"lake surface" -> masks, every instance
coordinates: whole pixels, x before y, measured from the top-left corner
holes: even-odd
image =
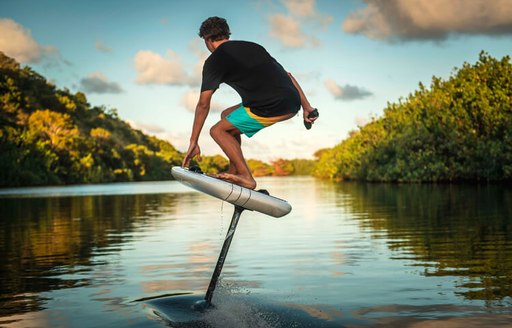
[[[306,177],[259,178],[259,186],[290,202],[294,210],[280,220],[247,210],[242,214],[213,301],[215,308],[199,316],[202,323],[211,327],[512,327],[512,188],[503,186],[441,185],[407,185],[344,183],[338,184]],[[159,182],[0,190],[0,327],[164,327],[171,324],[156,315],[155,311],[172,316],[177,306],[204,295],[231,219],[232,206],[172,182]]]

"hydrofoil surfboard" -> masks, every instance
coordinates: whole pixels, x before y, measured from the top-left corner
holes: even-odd
[[[250,210],[257,211],[275,217],[281,217],[289,213],[293,207],[286,201],[272,196],[260,191],[253,190],[219,179],[206,175],[201,172],[197,172],[181,167],[172,167],[172,174],[176,180],[194,189],[235,205]]]

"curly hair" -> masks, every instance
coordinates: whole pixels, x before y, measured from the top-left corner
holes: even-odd
[[[210,17],[203,22],[200,27],[198,35],[202,38],[206,40],[217,41],[225,39],[229,39],[231,33],[228,25],[226,19],[222,18],[214,16],[215,17]]]

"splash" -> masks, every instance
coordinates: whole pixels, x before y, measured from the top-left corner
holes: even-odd
[[[234,283],[220,280],[218,286],[212,308],[204,313],[204,322],[213,327],[238,328],[270,328],[279,327],[279,320],[261,309],[255,301],[255,299],[246,297],[251,293],[247,289]]]

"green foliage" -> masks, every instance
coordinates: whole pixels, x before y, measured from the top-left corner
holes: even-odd
[[[271,162],[272,166],[273,164],[274,170],[273,175],[278,176],[288,176],[292,174],[293,174],[294,168],[291,162],[287,160],[282,159],[278,159]]]
[[[288,160],[293,168],[292,175],[299,176],[306,176],[311,175],[315,166],[316,161],[312,160],[304,159],[290,159],[292,160]]]
[[[171,179],[170,166],[181,164],[183,157],[170,143],[144,134],[118,118],[117,110],[100,107],[90,107],[84,94],[80,92],[73,95],[67,90],[58,90],[41,76],[27,67],[22,68],[12,59],[0,52],[0,155],[0,186],[16,186],[50,184],[91,183],[116,181],[151,180]]]
[[[223,172],[226,172],[229,168],[229,161],[223,157],[219,155],[216,155],[212,156],[203,156],[201,161],[198,164],[201,169],[204,173],[211,174],[215,174]]]
[[[273,175],[274,170],[273,166],[270,165],[259,160],[252,159],[248,159],[247,163],[251,172],[254,177],[266,176],[270,176]]]
[[[405,100],[401,100],[395,104],[389,104],[382,117],[351,133],[349,137],[333,148],[318,153],[319,159],[314,172],[316,176],[339,180],[351,179],[355,180],[409,182],[418,181],[487,181],[508,180],[512,179],[512,66],[508,56],[498,61],[482,51],[478,62],[473,65],[466,63],[446,81],[433,77],[430,90],[420,84],[418,89]]]
[[[271,165],[258,160],[250,159],[247,162],[252,174],[256,177],[261,176],[278,176],[301,175],[311,175],[314,167],[315,161],[311,160],[303,159],[293,159],[289,160],[285,159],[278,159],[271,162]]]
[[[313,171],[315,165],[315,161],[311,160],[303,159],[290,159],[292,160],[284,159],[279,159],[272,162],[274,170],[272,175],[277,176],[282,176],[297,175],[295,176],[311,175]]]

